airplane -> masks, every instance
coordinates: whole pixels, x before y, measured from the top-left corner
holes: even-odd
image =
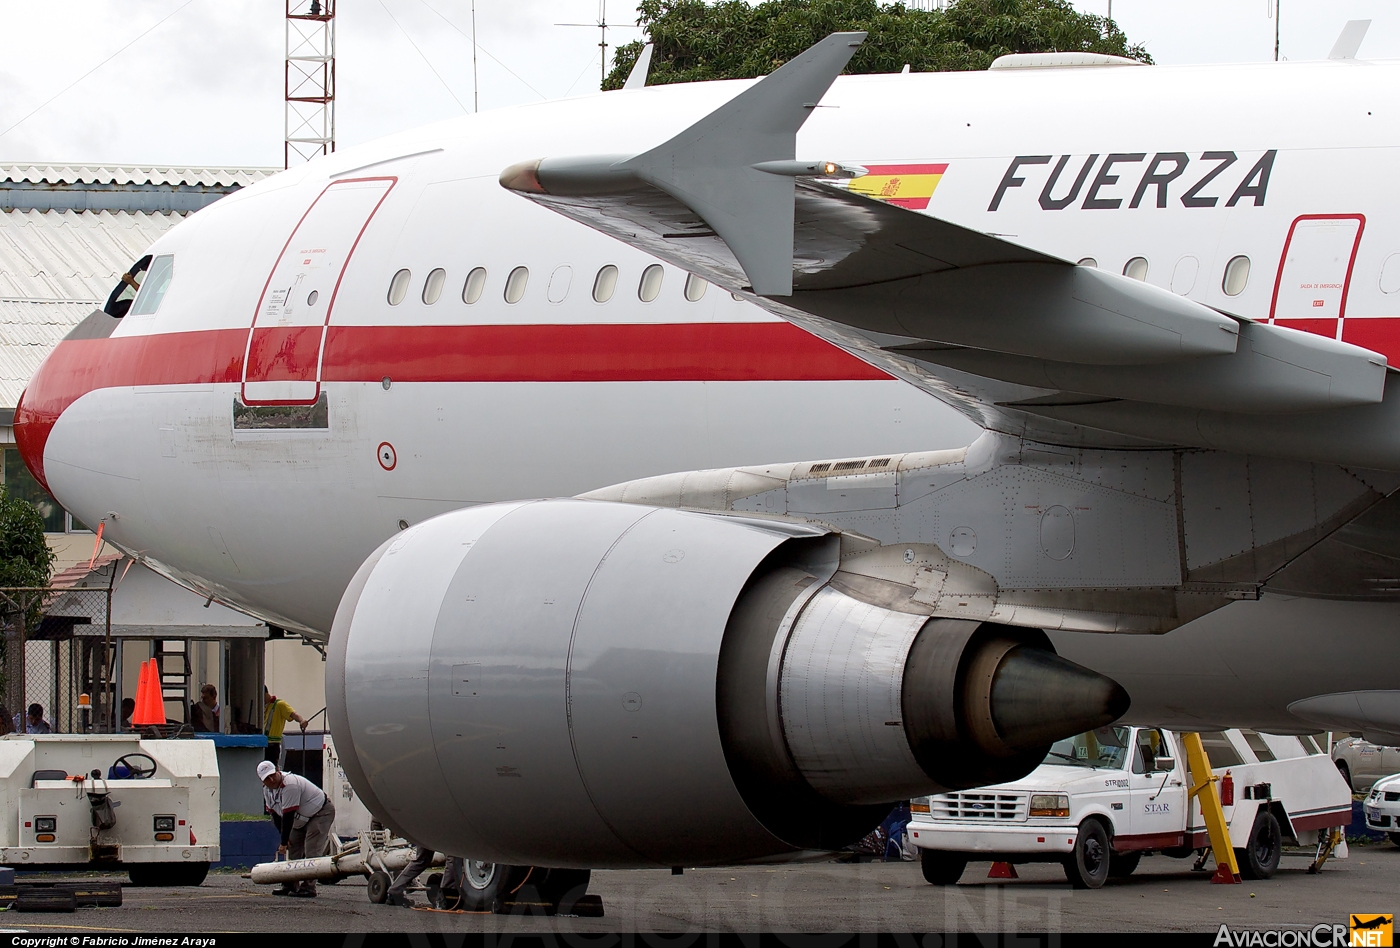
[[[1052,740],[1121,718],[1189,728],[1400,729],[1394,687],[1399,450],[1390,356],[1400,345],[1400,233],[1388,165],[1398,144],[1385,94],[1400,64],[1352,61],[1152,68],[1093,54],[1014,54],[986,73],[839,76],[863,35],[836,33],[762,79],[633,89],[470,116],[347,150],[243,189],[172,229],[40,368],[16,412],[16,436],[30,470],[77,516],[159,573],[326,645],[328,712],[346,774],[373,813],[408,837],[494,865],[560,868],[729,863],[838,847],[864,834],[897,799],[1015,779],[1039,763]]]

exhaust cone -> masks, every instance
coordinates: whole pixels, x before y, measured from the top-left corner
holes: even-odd
[[[1128,694],[1117,682],[1046,650],[1018,645],[1006,653],[997,667],[991,686],[990,711],[997,734],[1007,746],[1017,751],[1043,747],[1058,740],[1109,724],[1127,712],[1130,702]]]

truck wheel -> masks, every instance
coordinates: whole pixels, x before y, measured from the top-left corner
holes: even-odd
[[[382,904],[386,902],[392,881],[388,873],[378,869],[370,875],[367,886],[367,894],[369,901],[375,904]]]
[[[938,850],[920,849],[920,863],[923,876],[928,883],[940,886],[955,885],[963,874],[969,861],[966,854]]]
[[[1107,832],[1101,822],[1095,819],[1087,819],[1079,827],[1078,836],[1072,852],[1064,858],[1063,864],[1066,875],[1073,888],[1092,889],[1101,887],[1108,878],[1111,858],[1110,845]]]
[[[1349,791],[1352,790],[1351,776],[1348,764],[1344,760],[1339,760],[1335,762],[1338,770],[1347,785]]]
[[[128,875],[132,884],[139,887],[172,886],[197,886],[202,884],[207,876],[209,863],[140,863],[128,865]]]
[[[1400,832],[1393,832],[1388,834],[1391,842],[1400,847]]]
[[[1271,878],[1280,863],[1282,845],[1281,830],[1277,819],[1272,812],[1261,810],[1257,814],[1249,835],[1248,844],[1245,848],[1236,850],[1236,856],[1242,877],[1253,880],[1262,880]]]
[[[1111,854],[1109,873],[1113,878],[1127,878],[1134,872],[1139,865],[1142,857],[1142,852],[1136,851],[1122,854],[1116,853]]]

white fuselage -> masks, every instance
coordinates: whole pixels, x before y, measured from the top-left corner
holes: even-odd
[[[700,468],[966,445],[978,430],[950,407],[712,286],[692,302],[684,274],[667,265],[655,300],[643,302],[642,273],[655,260],[502,189],[496,178],[509,163],[546,154],[630,153],[655,145],[748,86],[743,82],[660,87],[484,113],[370,143],[276,176],[218,202],[161,237],[150,253],[174,256],[174,278],[154,315],[129,315],[100,338],[65,340],[31,383],[16,420],[25,457],[66,508],[163,574],[285,627],[324,634],[351,574],[395,530],[458,506],[517,498],[569,495],[634,477]],[[1141,256],[1149,281],[1244,318],[1285,320],[1387,353],[1400,314],[1400,230],[1391,168],[1400,156],[1392,88],[1400,65],[1354,62],[1220,67],[1065,69],[840,78],[798,137],[799,154],[866,164],[946,163],[926,212],[1048,253],[1118,271]],[[234,401],[310,400],[327,396],[324,427],[235,427]],[[323,247],[298,227],[326,194],[341,195],[363,178],[381,202],[343,201],[332,224],[357,231],[355,241]],[[1251,259],[1243,289],[1226,294],[1225,266],[1239,255]],[[604,266],[618,267],[617,288],[605,303],[594,299],[595,278]],[[487,272],[479,299],[463,301],[470,271]],[[509,303],[508,274],[528,268],[523,295]],[[439,300],[424,289],[437,268],[445,271]],[[391,284],[407,269],[403,299],[391,304]]]

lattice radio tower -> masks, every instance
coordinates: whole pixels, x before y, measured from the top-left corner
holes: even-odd
[[[335,0],[286,0],[285,123],[284,168],[335,152],[334,111],[335,68]]]

